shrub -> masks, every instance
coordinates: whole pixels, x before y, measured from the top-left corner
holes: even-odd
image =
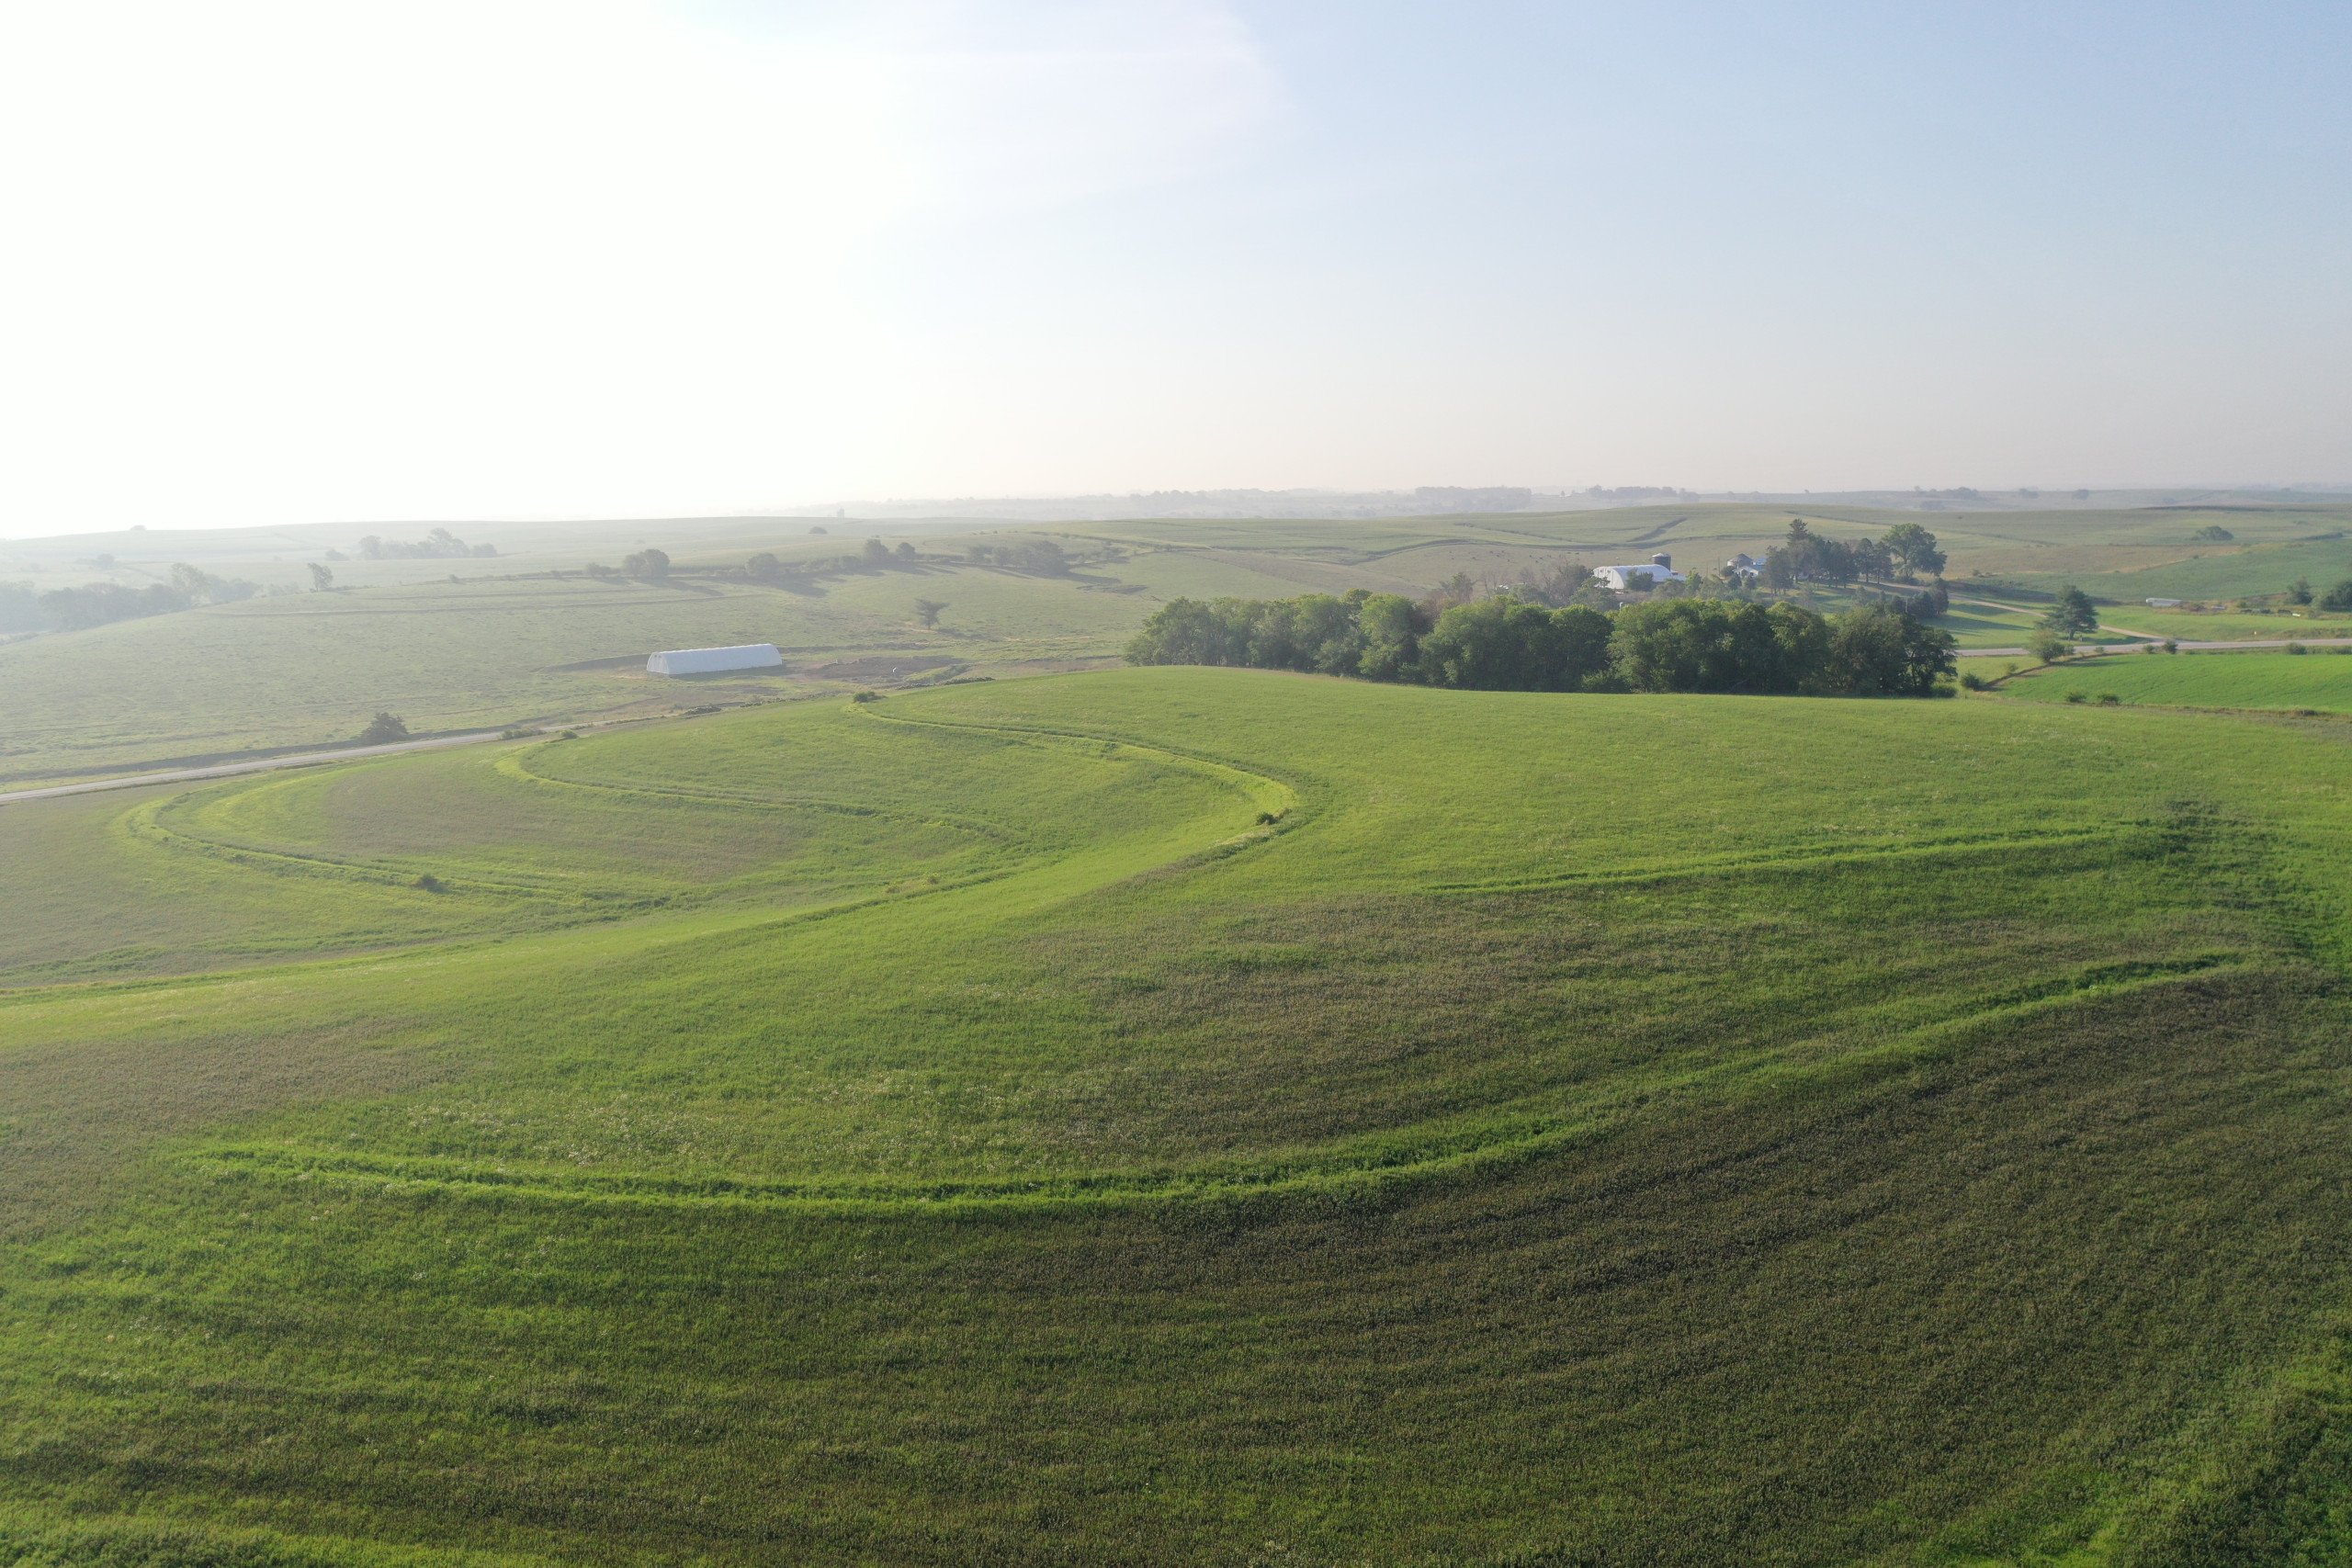
[[[2109,706],[2120,705],[2121,700],[2119,694],[2112,693],[2102,693],[2097,697],[2096,701],[2098,705]]]
[[[448,886],[436,876],[430,874],[419,874],[413,884],[417,888],[431,893],[440,893],[446,891]]]
[[[2084,704],[2086,700],[2086,694],[2077,690],[2067,692],[2064,695],[2064,701],[2069,704]]]
[[[1960,675],[1960,684],[1962,689],[1972,692],[1986,690],[1986,683],[1979,675],[1972,671]]]
[[[378,745],[393,743],[410,739],[410,732],[403,719],[389,712],[379,710],[357,738],[357,744]]]
[[[880,700],[880,694],[870,690],[863,690],[854,694],[851,700],[856,704],[866,704]]]
[[[2290,640],[2285,646],[2284,651],[2290,655],[2305,655],[2310,651],[2301,642]]]
[[[2072,652],[2072,645],[2051,627],[2044,626],[2036,629],[2027,641],[2027,651],[2041,664],[2053,664],[2066,659]]]
[[[2177,639],[2167,639],[2162,644],[2163,651],[2167,654],[2177,654],[2179,650],[2179,645]]]

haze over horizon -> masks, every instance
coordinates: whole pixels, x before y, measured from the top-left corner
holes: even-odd
[[[2352,472],[2352,299],[2342,288],[2352,113],[2336,82],[2352,14],[2329,6],[2127,7],[1497,6],[1440,17],[1412,7],[1182,1],[769,6],[741,0],[320,6],[234,0],[217,6],[17,6],[0,16],[0,182],[23,243],[0,258],[0,406],[12,452],[0,472],[0,536],[341,519],[733,514],[840,498],[1026,496],[1186,489],[1650,482],[1708,491],[2333,482]]]

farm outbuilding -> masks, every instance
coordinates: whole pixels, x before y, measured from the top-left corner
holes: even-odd
[[[1605,566],[1593,569],[1593,574],[1614,592],[1638,592],[1637,583],[1645,580],[1652,588],[1668,581],[1684,581],[1683,574],[1672,570],[1670,555],[1660,553],[1653,556],[1649,563],[1642,564]]]
[[[780,667],[784,662],[777,648],[772,643],[659,651],[649,656],[645,668],[650,674],[673,676]]]

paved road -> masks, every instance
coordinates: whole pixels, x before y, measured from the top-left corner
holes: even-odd
[[[155,784],[197,781],[408,752],[461,746],[499,739],[502,732],[492,730],[420,739],[386,744],[289,754],[237,762],[106,778],[73,784],[0,792],[0,806],[36,799],[76,795]]]

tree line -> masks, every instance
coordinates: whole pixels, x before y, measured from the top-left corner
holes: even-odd
[[[0,582],[0,633],[85,629],[114,622],[187,610],[198,604],[232,603],[250,598],[264,591],[251,581],[221,578],[186,562],[171,566],[168,580],[135,587],[112,581],[95,581],[74,587],[38,592],[27,581]]]
[[[1175,599],[1153,614],[1125,650],[1127,662],[1268,668],[1463,689],[1566,692],[1706,693],[1928,696],[1955,668],[1951,636],[1885,604],[1869,604],[1829,616],[1797,604],[1694,598],[1658,600],[1609,612],[1585,604],[1552,608],[1506,595],[1441,606],[1357,589],[1343,596],[1315,594],[1283,600]]]
[[[447,527],[434,527],[424,538],[415,541],[389,540],[373,535],[363,537],[356,544],[361,556],[368,560],[388,559],[496,558],[500,552],[491,544],[470,545],[452,534]]]
[[[1883,537],[1837,541],[1813,533],[1802,518],[1792,519],[1784,541],[1768,549],[1758,576],[1765,588],[1787,589],[1801,581],[1846,582],[1925,576],[1939,580],[1947,559],[1934,535],[1917,523],[1904,522],[1892,526]]]

